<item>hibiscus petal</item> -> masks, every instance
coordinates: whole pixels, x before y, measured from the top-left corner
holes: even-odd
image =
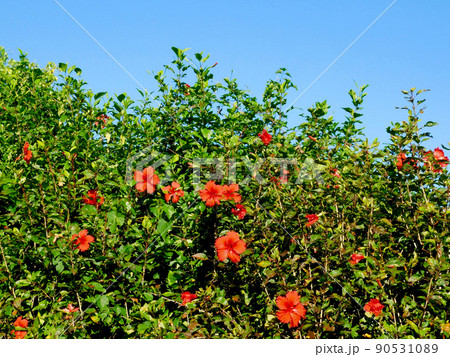
[[[279,309],[283,310],[291,307],[291,305],[287,298],[283,296],[278,296],[276,300],[276,304]]]
[[[212,207],[216,204],[216,199],[214,198],[208,197],[208,199],[207,199],[205,204],[207,205],[205,206]],[[221,201],[217,202],[217,204],[221,203],[219,202]]]
[[[224,261],[228,256],[228,250],[226,249],[217,249],[217,252],[219,261]]]
[[[239,240],[233,244],[233,250],[238,254],[242,254],[246,249],[246,243],[244,241],[240,240]]]
[[[281,322],[285,323],[289,323],[291,320],[291,315],[289,311],[290,310],[281,310],[276,313],[277,317]]]
[[[147,184],[142,182],[138,183],[137,183],[135,187],[136,187],[136,191],[137,190],[140,192],[145,192],[146,190],[146,188]]]
[[[297,292],[295,291],[291,291],[286,294],[286,297],[290,303],[294,306],[300,303],[300,300]]]
[[[149,194],[153,194],[155,191],[155,185],[151,184],[147,184],[147,191]]]
[[[78,236],[81,238],[84,238],[87,234],[88,233],[87,229],[83,229],[83,230],[79,232]]]
[[[226,244],[226,237],[224,236],[217,238],[215,242],[215,246],[217,250],[222,249],[227,249]]]
[[[302,304],[300,303],[294,307],[293,312],[299,316],[301,317],[299,318],[305,318],[306,314],[306,310]]]
[[[135,172],[134,173],[134,179],[136,182],[143,181],[144,181],[143,177],[143,173],[141,172],[137,171]]]
[[[228,252],[228,256],[232,262],[236,263],[240,261],[240,257],[239,254],[238,254],[233,250],[229,250]]]
[[[297,327],[299,323],[300,319],[300,315],[297,314],[293,312],[290,314],[291,319],[290,326],[291,327]]]

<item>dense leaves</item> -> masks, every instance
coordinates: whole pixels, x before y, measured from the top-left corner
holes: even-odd
[[[344,108],[347,117],[341,122],[328,115],[327,101],[318,102],[301,115],[298,127],[287,128],[285,107],[287,91],[294,87],[285,69],[278,70],[279,81],[269,80],[261,102],[240,88],[235,78],[213,82],[213,67],[201,53],[195,54],[196,61],[187,59],[185,51],[174,48],[175,60],[154,76],[159,89],[135,103],[125,94],[91,93],[80,78],[81,69],[62,64],[40,68],[21,53],[19,60],[11,60],[0,48],[0,254],[0,338],[190,338],[194,337],[261,338],[391,338],[449,338],[450,319],[448,315],[450,266],[449,255],[450,182],[448,172],[448,155],[440,148],[425,147],[432,121],[419,128],[423,90],[404,91],[408,105],[406,119],[387,128],[392,140],[381,149],[378,142],[369,143],[359,126],[366,85],[350,93],[352,107]]]

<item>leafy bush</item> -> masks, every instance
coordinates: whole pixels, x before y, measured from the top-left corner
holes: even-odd
[[[415,99],[422,91],[406,91],[408,120],[387,128],[392,141],[382,149],[377,141],[369,143],[359,126],[366,85],[350,92],[352,107],[344,108],[347,117],[341,123],[329,116],[327,101],[315,103],[295,128],[287,128],[286,95],[294,86],[286,69],[279,69],[280,81],[269,80],[261,102],[240,88],[236,80],[227,79],[213,84],[213,69],[200,52],[189,62],[185,51],[174,48],[176,59],[154,76],[159,89],[135,104],[126,94],[111,96],[86,90],[79,68],[50,64],[41,69],[22,53],[18,61],[9,59],[2,48],[0,52],[0,185],[0,247],[2,260],[0,274],[0,337],[61,338],[432,338],[449,337],[449,255],[450,179],[446,168],[448,160],[441,148],[431,151],[423,145],[429,135],[422,128],[436,125],[432,121],[419,128],[422,100]]]

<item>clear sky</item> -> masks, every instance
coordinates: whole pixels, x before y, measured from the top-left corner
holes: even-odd
[[[57,0],[82,25],[150,92],[157,88],[151,72],[156,72],[175,59],[170,47],[191,48],[190,55],[202,51],[211,55],[211,63],[218,62],[214,73],[216,82],[231,75],[255,96],[261,98],[267,80],[276,78],[275,71],[281,67],[287,68],[299,90],[290,92],[289,104],[325,70],[394,0],[353,1],[345,0],[313,0],[180,1]],[[326,100],[332,106],[331,112],[339,121],[345,117],[342,107],[350,106],[349,89],[355,89],[355,84],[369,84],[362,117],[366,136],[371,140],[378,138],[383,144],[390,139],[385,129],[393,121],[407,120],[406,112],[394,108],[406,105],[401,91],[414,87],[432,90],[425,94],[427,109],[422,117],[424,123],[429,120],[440,122],[438,126],[429,129],[434,137],[427,142],[430,150],[442,144],[450,147],[450,118],[449,114],[450,86],[450,0],[398,0],[294,105],[306,111],[314,102]],[[83,71],[83,78],[93,90],[119,94],[125,92],[137,100],[137,84],[52,0],[33,0],[11,1],[2,0],[0,4],[0,43],[12,58],[18,58],[18,48],[28,53],[30,59],[43,66],[48,62],[63,62],[80,67]],[[298,125],[303,118],[290,114],[289,126]]]

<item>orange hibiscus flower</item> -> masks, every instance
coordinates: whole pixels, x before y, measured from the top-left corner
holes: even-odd
[[[220,200],[223,199],[223,190],[222,186],[218,185],[216,185],[214,181],[209,181],[205,186],[205,190],[200,190],[199,192],[201,199],[205,202],[206,206],[211,207],[215,205],[219,205],[220,204]]]
[[[226,200],[230,200],[235,202],[236,203],[240,202],[242,198],[237,192],[239,189],[239,185],[237,184],[232,184],[228,186],[226,185],[222,186],[223,192],[223,199]]]
[[[71,303],[69,303],[67,308],[62,309],[63,312],[68,313],[73,313],[79,310],[79,308],[75,308]]]
[[[180,197],[183,197],[185,193],[184,191],[180,189],[180,184],[176,182],[172,182],[172,184],[162,188],[162,190],[165,194],[165,198],[166,202],[170,202],[171,198],[173,203],[177,203],[179,201]]]
[[[319,217],[315,214],[309,214],[311,215],[306,215],[307,220],[308,218],[308,224],[307,222],[306,227],[310,227],[312,225],[316,222],[317,222]]]
[[[281,322],[290,324],[290,327],[297,327],[299,323],[300,319],[305,318],[306,314],[306,310],[302,304],[300,303],[300,299],[296,291],[290,291],[284,296],[278,296],[276,300],[276,304],[280,310],[277,313],[277,317]]]
[[[350,260],[350,264],[352,265],[356,265],[357,263],[365,258],[364,255],[360,254],[352,254]]]
[[[246,213],[246,211],[245,207],[241,204],[237,204],[236,207],[231,210],[232,214],[234,214],[240,220],[241,220],[245,217]]]
[[[266,130],[265,128],[258,136],[260,138],[264,144],[264,145],[268,145],[271,141],[272,137]]]
[[[94,237],[88,235],[88,233],[87,229],[85,229],[76,234],[74,234],[71,239],[71,242],[75,240],[74,244],[79,246],[75,247],[81,251],[85,251],[90,247],[90,243],[94,242]]]
[[[246,243],[240,239],[238,233],[233,231],[229,231],[226,236],[224,236],[217,238],[215,243],[215,247],[217,251],[219,261],[223,261],[228,258],[232,261],[236,263],[240,261],[240,256],[246,249]]]
[[[26,142],[23,147],[23,151],[24,159],[25,160],[28,165],[32,157],[32,153],[29,149],[30,144],[27,142]]]
[[[136,188],[139,192],[143,192],[147,191],[147,193],[152,194],[155,192],[156,185],[160,182],[160,180],[158,176],[154,173],[154,171],[153,167],[146,167],[142,172],[138,171],[137,170],[134,174],[134,179],[136,182]]]
[[[364,306],[364,310],[368,312],[372,313],[376,316],[379,316],[381,313],[384,306],[385,305],[382,305],[378,299],[371,299],[369,303],[368,303]]]
[[[429,167],[433,170],[432,171],[436,173],[439,172],[439,173],[443,171],[442,169],[436,168],[432,161],[433,157],[436,162],[441,168],[445,168],[448,164],[449,162],[449,158],[445,156],[443,150],[439,149],[441,148],[436,148],[433,153],[430,151],[426,152],[423,158],[425,162],[427,162]]]
[[[339,171],[336,169],[335,169],[330,170],[332,171],[332,175],[338,178],[341,178]]]
[[[87,196],[83,198],[83,202],[86,204],[92,205],[96,207],[98,209],[100,205],[102,205],[104,201],[104,199],[103,197],[99,197],[97,193],[97,190],[89,190]]]
[[[406,162],[406,154],[404,153],[399,153],[397,157],[397,161],[396,165],[398,170],[402,170],[401,169],[403,166],[405,160]]]
[[[20,316],[21,317],[18,317],[14,323],[14,326],[18,327],[25,328],[28,326],[28,320],[24,319]],[[14,335],[14,339],[22,339],[26,336],[27,332],[28,331],[18,331],[14,330],[10,332]]]
[[[107,123],[107,119],[109,119],[108,115],[102,114],[101,115],[97,117],[97,121],[94,122],[94,125],[98,125],[100,121],[102,122],[101,127],[102,129],[105,128],[105,127]]]
[[[183,306],[197,298],[197,295],[191,293],[187,291],[181,294],[182,304]]]

